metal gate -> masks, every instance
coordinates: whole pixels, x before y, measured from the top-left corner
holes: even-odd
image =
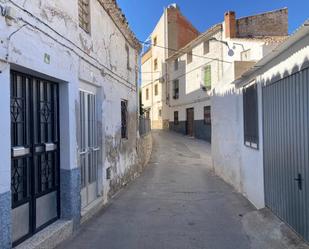
[[[11,180],[13,229],[12,233],[14,246],[58,219],[59,215],[59,136],[58,113],[58,84],[16,72],[11,72],[11,141],[12,147],[11,158]]]
[[[99,157],[100,147],[99,147],[97,118],[96,97],[94,94],[83,91],[80,91],[80,132],[79,151],[80,155],[81,175],[81,194],[82,208],[86,207],[92,202],[97,199],[98,193],[97,189],[98,169],[98,163]]]
[[[309,149],[308,145],[309,139],[309,70],[305,69],[267,86],[263,88],[263,119],[264,141],[264,168],[265,190],[265,197],[266,205],[278,216],[285,221],[297,232],[307,240],[309,240],[309,207],[308,203],[309,199],[308,193],[309,171]]]

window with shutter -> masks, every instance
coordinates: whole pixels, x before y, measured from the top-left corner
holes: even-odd
[[[243,109],[244,115],[243,113],[244,119],[244,140],[245,145],[246,145],[253,148],[258,149],[259,142],[258,125],[258,108],[257,89],[257,85],[255,84],[250,86],[243,89]]]
[[[204,81],[205,87],[207,91],[211,90],[211,66],[209,65],[205,67],[204,72]]]

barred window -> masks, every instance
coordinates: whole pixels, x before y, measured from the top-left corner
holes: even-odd
[[[85,32],[89,33],[90,31],[90,5],[89,0],[80,0],[78,1],[79,13],[79,25]]]
[[[258,133],[258,108],[257,89],[257,85],[255,84],[250,86],[243,89],[243,101],[244,123],[244,140],[245,145],[253,148],[258,149],[259,138]]]
[[[121,103],[121,135],[123,139],[124,137],[124,139],[128,138],[127,128],[128,124],[128,110],[127,112],[128,101],[126,100],[122,100]]]
[[[209,125],[211,125],[211,106],[205,106],[204,109],[204,124]]]

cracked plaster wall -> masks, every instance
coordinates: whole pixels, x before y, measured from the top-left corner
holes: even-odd
[[[89,35],[78,26],[78,9],[77,0],[60,1],[38,0],[29,1],[25,0],[15,0],[16,3],[35,15],[58,32],[57,34],[34,18],[7,2],[3,5],[12,6],[16,11],[16,17],[22,18],[34,26],[28,25],[13,35],[8,42],[8,36],[21,27],[24,23],[20,21],[12,23],[11,27],[7,25],[4,18],[0,16],[0,59],[5,61],[7,54],[10,64],[1,63],[0,71],[8,73],[11,68],[20,69],[28,73],[55,80],[61,84],[60,91],[61,107],[64,111],[60,116],[64,121],[60,124],[66,126],[62,131],[62,144],[63,152],[61,156],[61,168],[72,169],[79,167],[78,144],[78,114],[79,97],[78,93],[81,83],[95,87],[101,101],[101,113],[99,123],[102,136],[102,152],[100,176],[102,180],[101,192],[107,200],[110,191],[114,192],[128,181],[134,173],[138,163],[137,158],[137,93],[129,88],[136,88],[137,82],[137,52],[127,41],[97,0],[90,0],[91,12],[91,30]],[[121,99],[128,100],[129,123],[128,128],[128,140],[120,139],[121,121]],[[84,60],[81,56],[101,68],[95,60],[86,56],[91,56],[124,79],[122,84],[108,75],[108,70],[100,70]],[[130,46],[130,71],[127,67],[125,44]],[[112,167],[112,177],[110,181],[106,180],[106,171],[108,167]],[[50,55],[50,63],[43,62],[45,54]],[[75,47],[68,40],[76,44],[79,48]],[[9,164],[4,166],[9,169]]]

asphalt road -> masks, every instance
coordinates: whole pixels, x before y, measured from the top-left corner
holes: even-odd
[[[242,221],[242,215],[255,210],[249,202],[218,177],[214,175],[210,169],[211,161],[210,144],[173,133],[163,132],[154,132],[154,148],[151,160],[143,175],[121,192],[111,201],[109,206],[103,210],[82,227],[72,238],[61,245],[58,249],[170,249],[251,249],[249,238],[243,228]]]

